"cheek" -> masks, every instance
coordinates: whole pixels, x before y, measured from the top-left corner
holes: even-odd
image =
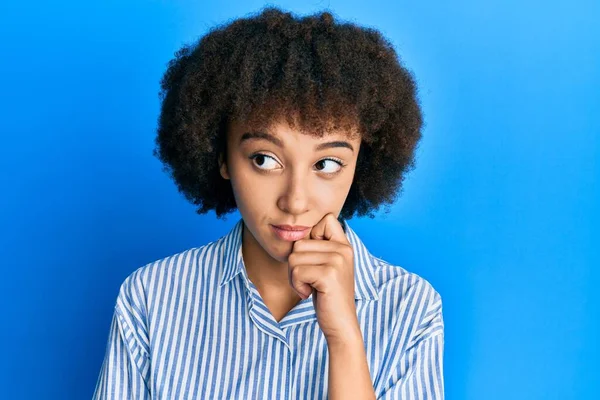
[[[327,209],[336,206],[341,203],[343,204],[346,198],[352,182],[352,179],[333,179],[335,180],[317,182],[314,187],[315,199],[320,204],[322,209]]]
[[[271,201],[276,191],[273,185],[273,183],[246,167],[238,170],[235,179],[232,179],[232,184],[234,192],[239,208],[252,209],[262,208]]]

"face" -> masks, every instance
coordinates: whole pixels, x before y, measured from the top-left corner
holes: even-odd
[[[244,229],[250,231],[249,244],[279,262],[286,262],[294,243],[280,239],[271,225],[298,225],[313,227],[329,212],[339,217],[353,180],[361,139],[353,132],[333,131],[320,138],[315,138],[290,128],[284,119],[258,131],[248,131],[241,122],[232,122],[229,128],[227,140],[227,163],[220,157],[220,174],[225,179],[230,179],[237,206],[244,221]]]

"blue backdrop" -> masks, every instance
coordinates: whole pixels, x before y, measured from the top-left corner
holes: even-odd
[[[342,19],[377,28],[394,43],[403,61],[417,76],[426,125],[415,168],[406,179],[403,193],[389,214],[379,213],[376,220],[354,218],[349,222],[375,255],[427,278],[442,295],[446,327],[445,370],[447,399],[600,399],[600,309],[597,295],[600,285],[600,163],[600,3],[596,1],[348,1],[335,0],[324,2],[272,2],[302,15],[328,8]],[[0,4],[0,128],[2,154],[0,158],[0,248],[2,317],[0,399],[90,399],[104,354],[112,312],[120,284],[129,273],[146,263],[224,236],[240,215],[236,212],[223,222],[213,215],[197,216],[151,154],[159,108],[158,83],[168,61],[182,44],[196,39],[216,24],[259,10],[267,3],[256,1],[199,2],[195,1],[90,1],[20,2],[14,0]]]

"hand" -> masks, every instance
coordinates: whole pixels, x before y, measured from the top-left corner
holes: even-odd
[[[350,334],[356,333],[359,325],[356,313],[354,290],[354,256],[352,247],[345,234],[342,227],[334,214],[328,212],[311,230],[309,239],[302,239],[294,242],[292,252],[288,258],[288,276],[292,287],[304,299],[308,298],[312,291],[313,297],[313,303],[320,328],[327,339],[342,339]]]

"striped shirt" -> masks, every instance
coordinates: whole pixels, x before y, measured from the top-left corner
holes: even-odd
[[[117,296],[105,353],[93,398],[98,400],[151,399],[326,399],[328,394],[328,351],[326,339],[319,328],[311,297],[301,301],[277,323],[246,272],[242,256],[242,218],[230,231],[217,240],[150,263],[137,269],[124,280]],[[394,266],[370,254],[355,232],[343,221],[344,231],[354,251],[355,287],[355,304],[376,399],[444,399],[443,362],[444,328],[441,298],[428,281],[398,266]]]

